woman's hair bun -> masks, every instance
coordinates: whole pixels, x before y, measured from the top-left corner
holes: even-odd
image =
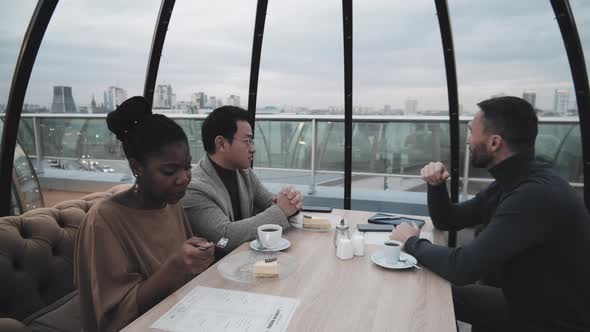
[[[144,97],[140,96],[135,96],[126,100],[122,103],[113,111],[107,115],[107,123],[109,130],[115,134],[118,140],[123,141],[129,132],[131,132],[135,126],[139,124],[148,116],[152,115],[152,111],[150,105]]]

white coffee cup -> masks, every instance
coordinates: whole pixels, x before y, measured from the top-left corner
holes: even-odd
[[[403,244],[399,241],[391,240],[389,240],[384,242],[385,250],[385,256],[387,261],[394,264],[398,262]]]
[[[270,224],[266,224],[258,227],[257,232],[258,230],[258,239],[262,247],[268,248],[272,248],[277,246],[282,237],[282,228],[280,225]]]

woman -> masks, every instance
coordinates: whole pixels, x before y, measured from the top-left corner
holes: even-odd
[[[134,186],[123,192],[114,195],[92,207],[80,228],[76,242],[75,261],[75,276],[80,295],[84,331],[114,331],[122,328],[177,289],[197,274],[203,271],[213,262],[214,252],[213,244],[202,238],[194,237],[179,200],[183,197],[191,178],[191,158],[186,135],[180,126],[164,115],[152,114],[150,106],[143,97],[133,97],[124,102],[107,116],[108,127],[122,143],[124,151],[136,180]]]

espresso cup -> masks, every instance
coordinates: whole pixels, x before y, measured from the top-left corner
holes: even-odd
[[[258,239],[261,246],[267,248],[272,248],[277,246],[282,237],[282,228],[280,225],[270,224],[266,224],[258,227],[257,232],[258,230]]]
[[[402,247],[402,242],[393,240],[389,240],[384,242],[385,250],[385,257],[387,261],[394,264],[398,262],[399,260],[400,255]]]

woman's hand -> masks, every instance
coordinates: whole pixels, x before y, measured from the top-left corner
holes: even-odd
[[[184,242],[182,247],[175,257],[177,266],[185,272],[189,272],[195,274],[199,274],[206,270],[214,261],[214,244],[203,238],[197,237],[193,237],[188,239]]]

